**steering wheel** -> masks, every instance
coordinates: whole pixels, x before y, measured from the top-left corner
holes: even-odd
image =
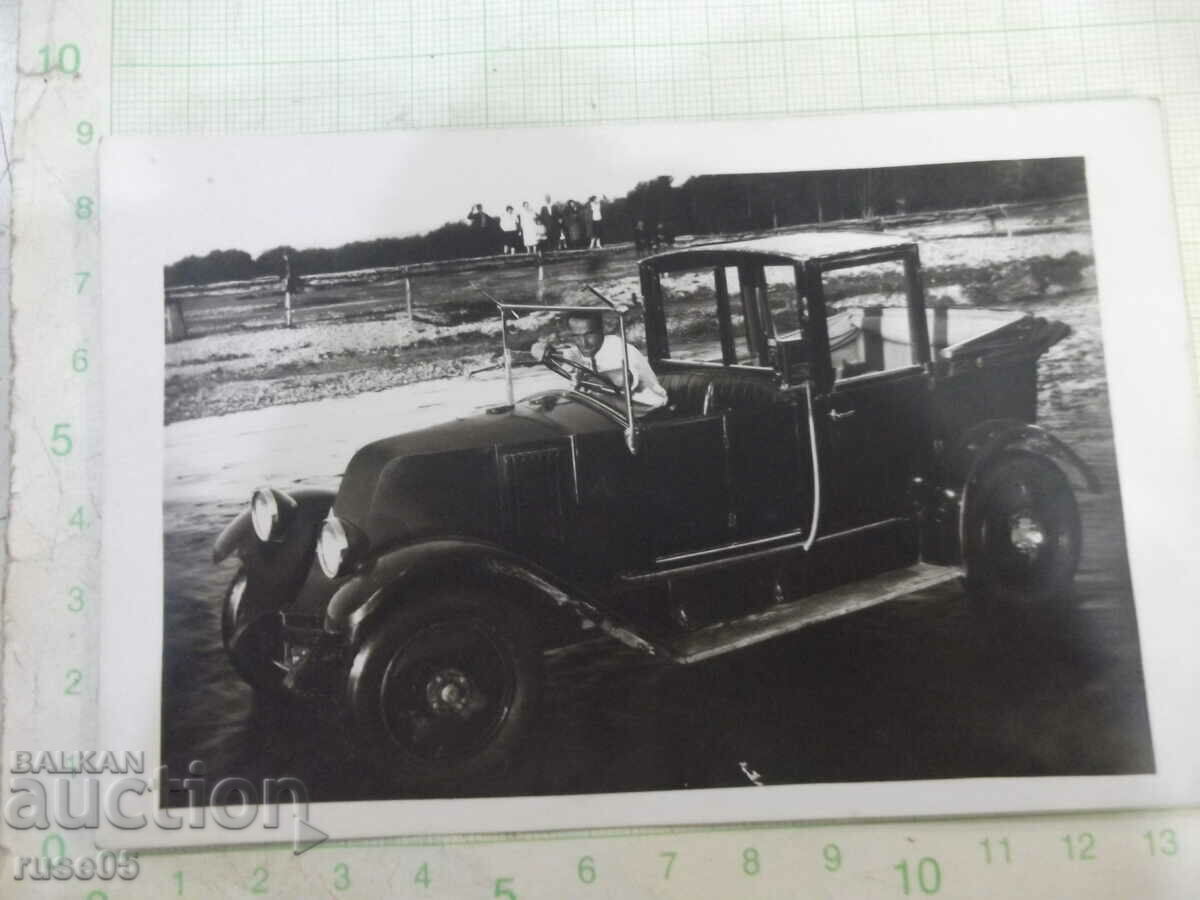
[[[554,348],[547,348],[541,361],[548,368],[563,378],[614,396],[623,396],[623,390],[607,377],[567,357]]]

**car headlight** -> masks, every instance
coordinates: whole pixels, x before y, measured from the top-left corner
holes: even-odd
[[[279,540],[285,530],[291,513],[297,505],[293,499],[283,492],[268,488],[259,488],[252,496],[250,507],[252,526],[257,537],[263,542]]]
[[[325,575],[332,579],[344,574],[366,545],[365,535],[351,524],[334,515],[330,514],[324,522],[321,529],[316,552],[318,562]]]

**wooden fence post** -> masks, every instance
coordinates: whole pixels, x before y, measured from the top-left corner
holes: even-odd
[[[178,341],[187,337],[186,323],[183,313],[181,300],[169,298],[166,302],[165,315],[166,342]]]
[[[544,267],[539,259],[537,270],[537,279],[536,298],[538,303],[540,304],[544,302]]]
[[[409,326],[413,325],[413,314],[412,293],[410,277],[405,275],[405,293],[407,316]]]
[[[286,327],[290,329],[293,323],[292,313],[291,292],[285,288],[284,297],[285,328]]]

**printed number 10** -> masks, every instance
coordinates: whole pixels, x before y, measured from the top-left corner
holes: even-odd
[[[928,895],[936,894],[940,890],[942,879],[940,867],[936,859],[929,857],[923,857],[916,864],[916,883],[921,893]],[[912,885],[908,860],[903,860],[893,868],[901,874],[902,893],[906,896],[911,895]]]
[[[42,74],[48,74],[53,66],[66,74],[75,74],[79,71],[81,60],[80,48],[75,43],[67,43],[59,47],[56,56],[53,52],[53,48],[49,45],[42,46],[38,52],[42,59]]]

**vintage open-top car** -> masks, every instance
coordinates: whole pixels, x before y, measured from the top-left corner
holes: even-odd
[[[1069,472],[1096,489],[1095,477],[1070,449],[1036,425],[1037,358],[1069,331],[1063,324],[1009,312],[926,306],[917,245],[888,235],[833,231],[693,246],[653,255],[640,263],[642,310],[596,302],[622,340],[643,324],[646,355],[669,400],[653,410],[635,403],[627,377],[604,377],[552,349],[543,361],[565,378],[559,387],[512,403],[508,323],[531,310],[567,311],[569,307],[499,303],[510,402],[467,418],[373,442],[352,456],[337,492],[261,489],[215,542],[217,562],[235,554],[242,562],[223,604],[223,637],[234,666],[257,690],[344,698],[366,751],[404,790],[456,790],[505,766],[527,731],[539,701],[542,651],[589,627],[666,661],[692,663],[960,577],[980,603],[1055,608],[1069,593],[1080,551],[1080,522]]]

